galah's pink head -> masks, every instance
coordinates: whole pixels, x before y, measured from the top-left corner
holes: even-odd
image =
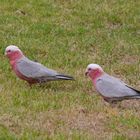
[[[88,76],[93,80],[94,80],[100,76],[104,73],[103,69],[97,64],[89,64],[86,69],[85,75]]]
[[[22,51],[16,46],[12,45],[8,46],[5,50],[5,54],[9,59],[10,60],[16,60],[22,57],[23,55]]]

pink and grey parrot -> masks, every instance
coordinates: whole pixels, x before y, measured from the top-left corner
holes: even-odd
[[[106,101],[112,103],[117,101],[121,101],[125,99],[140,99],[140,91],[137,90],[131,87],[122,81],[121,80],[109,75],[103,71],[103,69],[97,64],[89,64],[86,69],[85,75],[89,76],[91,79],[96,89],[101,95],[104,99]]]
[[[19,78],[25,80],[31,85],[35,83],[41,83],[50,81],[61,80],[73,80],[74,78],[70,76],[59,73],[57,71],[50,69],[49,69],[41,64],[40,63],[29,60],[27,57],[25,57],[21,50],[16,46],[12,45],[11,45],[7,47],[5,51],[5,55],[9,58],[10,62],[10,66],[11,65],[13,70]]]

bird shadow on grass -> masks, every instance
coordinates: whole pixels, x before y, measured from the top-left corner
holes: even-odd
[[[26,86],[28,90],[31,90],[43,91],[45,92],[47,91],[55,93],[64,92],[71,92],[75,89],[77,88],[74,82],[76,81],[54,81],[56,82],[52,81],[51,82],[39,84],[35,84],[31,86],[30,87],[27,83]]]
[[[112,103],[108,103],[105,101],[103,102],[103,106],[104,105],[109,108],[115,109],[116,108],[120,110],[133,110],[138,111],[140,107],[140,103],[138,99],[135,99],[131,100],[126,100],[118,102]]]

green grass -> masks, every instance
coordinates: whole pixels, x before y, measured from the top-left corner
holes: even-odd
[[[7,139],[12,140],[19,139],[23,140],[30,139],[44,139],[63,140],[67,139],[71,140],[100,139],[126,140],[131,139],[140,139],[140,101],[125,101],[121,103],[121,107],[113,108],[105,104],[92,87],[91,81],[83,75],[88,63],[97,63],[101,65],[105,71],[124,80],[129,84],[134,86],[140,89],[140,41],[139,37],[140,33],[139,27],[139,2],[132,0],[44,0],[23,0],[19,1],[11,0],[1,0],[0,3],[0,139]],[[31,88],[23,81],[17,78],[11,69],[8,60],[4,55],[5,47],[11,44],[16,44],[31,60],[37,60],[50,68],[75,76],[76,81],[70,81],[52,82],[42,86],[35,85]]]

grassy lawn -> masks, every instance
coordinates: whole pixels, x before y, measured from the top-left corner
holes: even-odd
[[[0,140],[10,140],[19,139],[24,140],[29,139],[33,139],[74,140],[98,139],[117,140],[140,139],[140,100],[126,101],[121,102],[120,107],[112,107],[105,103],[103,100],[95,91],[90,80],[84,76],[86,66],[90,63],[97,63],[101,65],[105,71],[112,75],[119,77],[129,84],[140,90],[140,30],[139,17],[140,10],[138,0],[52,0],[0,0]],[[11,44],[17,45],[23,51],[26,56],[60,72],[73,75],[77,81],[65,81],[53,82],[40,86],[35,84],[31,89],[26,82],[17,78],[11,69],[8,60],[4,55],[5,47]]]

